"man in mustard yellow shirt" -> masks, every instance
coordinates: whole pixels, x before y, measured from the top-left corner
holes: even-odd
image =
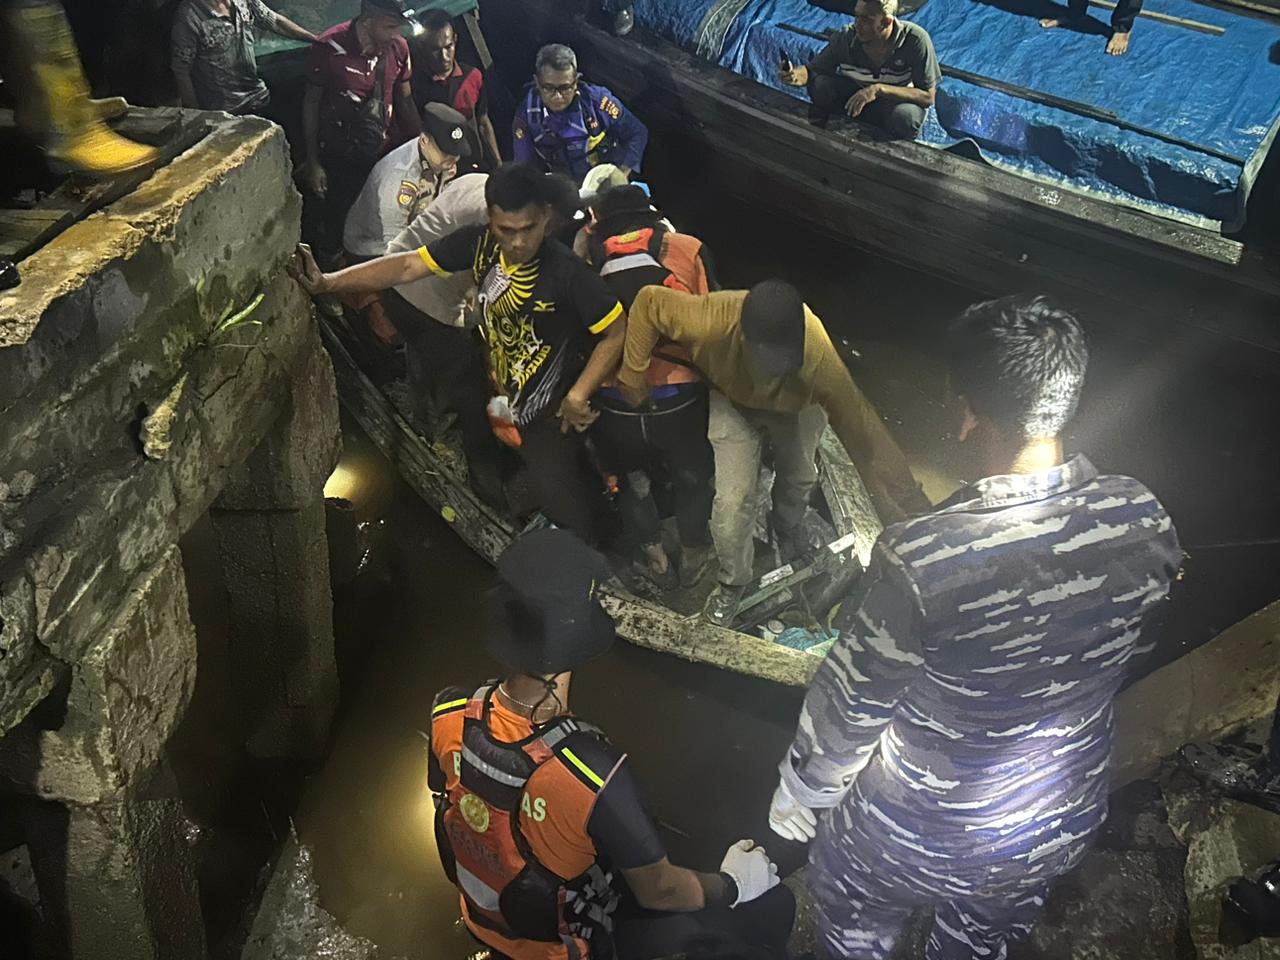
[[[687,349],[694,364],[712,386],[709,435],[715,454],[716,492],[710,525],[720,564],[720,585],[708,600],[705,614],[713,623],[730,624],[753,574],[756,485],[764,441],[772,447],[775,472],[772,523],[783,554],[792,554],[806,545],[801,526],[816,476],[816,447],[828,420],[858,468],[884,520],[931,507],[909,470],[905,457],[852,379],[823,326],[791,285],[770,279],[746,291],[725,291],[694,295],[656,286],[642,289],[629,313],[619,384],[627,401],[638,407],[647,401],[646,371],[655,345],[664,337]]]

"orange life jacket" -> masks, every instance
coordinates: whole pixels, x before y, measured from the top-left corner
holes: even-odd
[[[566,957],[590,957],[592,943],[607,946],[617,896],[610,884],[610,877],[595,863],[577,878],[565,881],[539,862],[519,826],[522,804],[529,803],[525,787],[538,768],[558,757],[568,736],[581,731],[603,736],[594,726],[570,717],[561,717],[514,744],[500,741],[491,733],[489,716],[496,681],[480,687],[463,706],[452,703],[436,708],[432,732],[442,710],[463,709],[461,748],[457,753],[458,779],[449,789],[443,817],[443,831],[468,922],[507,941],[524,940],[563,946]]]
[[[604,238],[600,244],[603,260],[600,269],[601,277],[608,277],[631,271],[643,272],[637,279],[652,278],[638,286],[657,284],[690,293],[708,293],[706,274],[698,254],[702,242],[690,236],[671,232],[660,227],[645,227]],[[685,348],[664,338],[655,346],[646,375],[650,388],[696,382],[702,379]],[[614,381],[610,380],[605,386],[612,386]]]

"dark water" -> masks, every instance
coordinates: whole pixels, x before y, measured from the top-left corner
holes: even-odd
[[[201,663],[201,709],[188,722],[187,781],[197,792],[193,812],[211,824],[202,859],[206,917],[221,942],[235,940],[235,920],[258,865],[269,855],[292,813],[302,839],[313,847],[323,903],[354,933],[370,938],[394,957],[463,958],[476,948],[457,924],[456,896],[439,871],[431,833],[423,738],[433,693],[449,683],[474,684],[498,672],[480,648],[480,609],[493,571],[463,547],[443,520],[415,497],[358,431],[348,427],[346,452],[336,481],[364,519],[382,519],[384,533],[357,588],[336,597],[336,627],[344,676],[344,705],[327,761],[312,772],[255,769],[209,741],[229,708],[211,692],[224,665]],[[1151,666],[1176,657],[1279,595],[1280,548],[1266,541],[1280,536],[1280,510],[1271,489],[1278,449],[1270,420],[1272,384],[1157,354],[1144,345],[1095,335],[1088,389],[1068,442],[1106,470],[1129,473],[1146,481],[1169,507],[1190,553],[1170,621]],[[845,348],[856,377],[885,414],[931,496],[941,498],[975,470],[964,449],[952,439],[957,418],[934,347],[941,326],[974,296],[919,272],[877,260],[781,221],[760,221],[749,206],[715,194],[713,179],[693,177],[659,149],[649,175],[676,221],[711,244],[726,285],[744,285],[773,274],[796,282]],[[770,837],[764,820],[776,764],[792,734],[801,693],[619,644],[608,656],[584,669],[574,684],[573,705],[627,750],[674,861],[713,870],[726,844],[744,835],[764,839],[786,866],[799,865],[800,852]],[[217,633],[218,601],[193,585],[193,612],[208,632]],[[214,582],[197,530],[186,550],[194,584]],[[192,763],[209,748],[213,762]]]
[[[1188,556],[1159,651],[1146,665],[1149,669],[1171,660],[1280,596],[1280,499],[1273,490],[1280,467],[1280,433],[1275,426],[1275,398],[1280,387],[1280,372],[1270,378],[1221,366],[1210,357],[1189,357],[1160,344],[1148,344],[1110,334],[1106,317],[1086,315],[1092,356],[1081,407],[1066,436],[1068,452],[1085,452],[1102,471],[1132,475],[1149,485],[1170,511]],[[728,197],[718,190],[718,159],[699,152],[692,143],[651,142],[646,171],[657,198],[679,226],[710,244],[725,287],[743,287],[775,275],[798,286],[839,344],[857,351],[846,356],[854,376],[887,420],[928,494],[936,501],[980,473],[968,450],[953,439],[960,415],[949,392],[936,345],[948,321],[980,296],[915,268],[882,260],[830,237],[810,232],[801,222],[762,216],[747,198]]]
[[[457,926],[456,894],[440,873],[431,830],[431,808],[425,784],[425,744],[418,732],[428,726],[431,695],[448,683],[476,684],[499,671],[483,652],[479,627],[483,594],[492,581],[492,570],[458,543],[445,522],[407,490],[364,437],[349,431],[341,480],[363,516],[386,517],[386,534],[363,586],[338,609],[339,640],[349,661],[358,646],[367,660],[324,767],[307,782],[296,817],[302,840],[313,845],[322,901],[352,932],[372,939],[391,954],[413,958],[466,956],[475,946]],[[800,692],[661,656],[622,643],[574,677],[573,709],[603,727],[628,753],[674,860],[707,869],[716,868],[725,846],[742,836],[768,837],[765,816],[776,764],[791,738]],[[779,840],[777,853],[794,866],[799,854]]]
[[[422,738],[431,694],[449,682],[472,683],[497,671],[480,650],[479,611],[492,571],[462,548],[440,519],[397,481],[367,441],[351,433],[346,461],[362,513],[388,518],[390,563],[374,617],[353,608],[339,611],[340,629],[372,654],[324,769],[307,783],[297,817],[303,838],[314,845],[324,903],[354,931],[405,957],[465,957],[475,946],[457,926],[455,895],[438,870],[430,829]],[[1279,595],[1280,548],[1261,542],[1280,535],[1280,511],[1270,490],[1278,449],[1268,418],[1272,384],[1158,355],[1144,345],[1095,334],[1088,391],[1068,442],[1106,470],[1129,473],[1146,481],[1170,508],[1190,553],[1171,621],[1151,667],[1174,658]],[[885,414],[931,496],[942,498],[976,470],[952,434],[957,421],[933,347],[940,327],[974,296],[914,270],[879,261],[780,221],[761,221],[748,205],[728,200],[659,149],[649,175],[676,221],[712,244],[725,285],[744,285],[770,275],[795,281],[845,347],[856,376]],[[575,680],[575,710],[604,727],[628,752],[675,861],[712,869],[725,845],[740,836],[770,837],[764,819],[777,760],[790,740],[800,692],[720,673],[622,644]],[[799,852],[775,840],[775,851],[789,867],[798,864]]]

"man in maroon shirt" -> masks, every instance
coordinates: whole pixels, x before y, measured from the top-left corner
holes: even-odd
[[[304,230],[322,257],[333,266],[340,257],[344,219],[375,163],[390,147],[395,120],[406,137],[421,133],[420,117],[412,102],[410,51],[401,31],[407,22],[405,0],[362,0],[360,15],[322,33],[309,53],[308,82],[303,104],[303,160],[297,175],[308,201]]]
[[[442,103],[461,113],[467,121],[466,128],[472,165],[489,172],[502,162],[494,127],[489,116],[484,74],[480,69],[458,62],[456,58],[457,37],[455,28],[447,11],[437,8],[425,12],[421,18],[424,33],[414,40],[413,47],[419,66],[412,79],[413,98],[419,111],[430,102]]]

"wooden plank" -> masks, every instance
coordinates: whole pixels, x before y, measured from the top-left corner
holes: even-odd
[[[461,15],[481,63],[482,68],[487,73],[493,69],[493,59],[484,35],[481,29],[478,17],[475,11],[471,10]]]
[[[439,448],[420,437],[358,367],[336,332],[326,322],[319,325],[334,366],[341,402],[382,452],[397,468],[406,482],[423,500],[443,513],[445,505],[451,508],[451,526],[469,547],[492,563],[516,534],[513,525],[482,503],[454,474],[452,466]],[[604,588],[601,601],[617,624],[619,636],[638,646],[791,686],[807,686],[821,658],[712,624],[695,615],[687,617],[618,589]]]
[[[29,210],[0,210],[0,254],[13,259],[16,253],[29,245],[38,247],[40,238],[56,230],[65,229],[65,222],[71,217],[67,212],[35,209]]]
[[[455,480],[444,446],[437,448],[418,435],[357,365],[338,334],[328,322],[320,322],[320,328],[334,365],[341,400],[370,438],[397,468],[411,488],[428,503],[441,512],[468,547],[490,562],[494,562],[516,534],[514,526],[478,498],[466,484]]]
[[[1181,27],[1198,32],[1216,36],[1223,36],[1227,30],[1223,27],[1200,21],[1144,9],[1138,13],[1138,17],[1149,19]],[[1089,0],[1089,5],[1110,10],[1115,10],[1119,4],[1105,0]]]
[[[865,568],[869,563],[872,548],[883,527],[859,473],[833,430],[828,425],[820,441],[818,462],[820,483],[837,534],[841,536],[854,535],[853,551]]]

